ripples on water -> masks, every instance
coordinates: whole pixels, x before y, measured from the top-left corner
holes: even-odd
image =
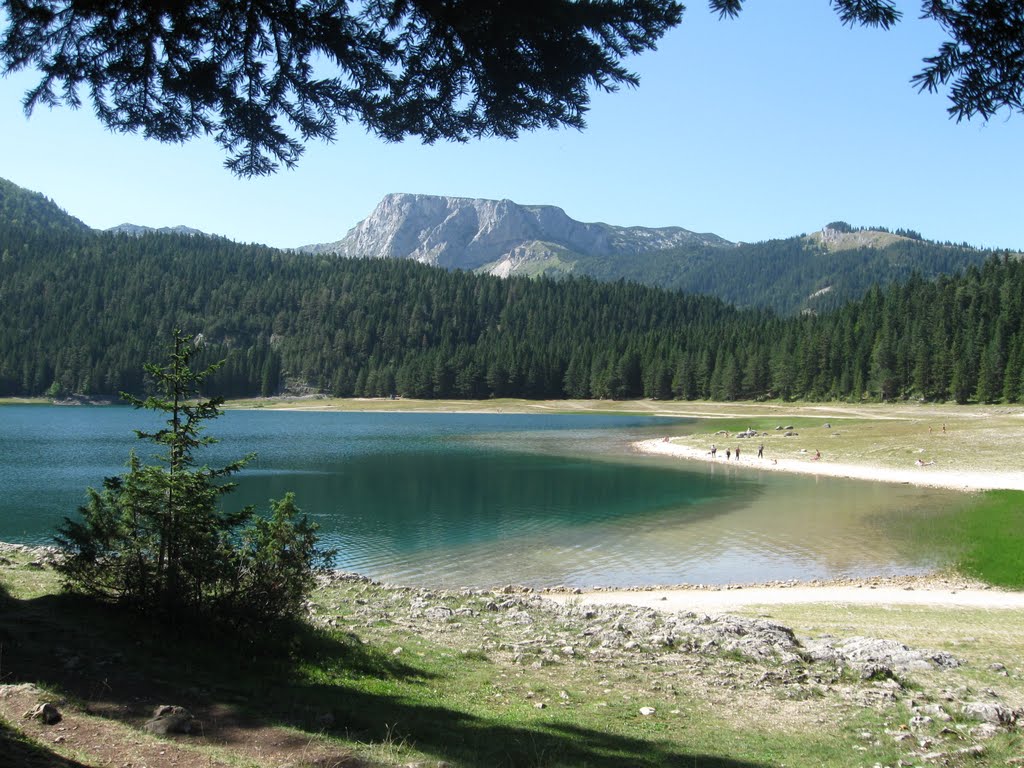
[[[212,425],[212,434],[223,439],[204,460],[215,466],[255,450],[259,456],[240,476],[231,504],[265,504],[294,490],[300,507],[319,523],[325,544],[340,550],[337,566],[401,584],[488,586],[511,582],[534,585],[611,585],[737,582],[915,572],[931,568],[939,555],[919,552],[885,521],[939,514],[959,504],[962,497],[941,491],[831,479],[813,480],[629,454],[631,440],[688,431],[686,422],[637,417],[532,415],[393,414],[232,411]],[[0,505],[0,538],[43,544],[58,521],[83,502],[86,485],[100,486],[103,476],[120,473],[131,448],[149,457],[149,446],[134,440],[132,429],[153,427],[152,415],[125,408],[65,408],[9,406],[0,408],[0,479],[7,493]]]

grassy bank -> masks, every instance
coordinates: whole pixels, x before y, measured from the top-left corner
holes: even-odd
[[[337,580],[316,590],[311,619],[289,646],[256,647],[234,640],[153,631],[86,601],[59,594],[54,572],[15,552],[0,569],[3,684],[32,683],[66,715],[62,725],[45,727],[20,718],[31,705],[22,693],[0,694],[0,759],[7,741],[45,765],[252,766],[453,766],[565,767],[672,766],[849,766],[914,764],[923,751],[952,755],[968,745],[982,750],[971,765],[999,765],[1020,752],[1019,732],[1002,727],[983,737],[977,720],[960,716],[944,692],[988,687],[987,699],[1017,708],[1024,703],[1021,662],[1014,637],[1021,616],[938,609],[898,611],[899,621],[887,622],[885,612],[824,607],[792,618],[801,632],[847,637],[874,633],[930,648],[938,641],[964,660],[964,667],[874,678],[834,664],[726,651],[678,636],[669,644],[658,634],[630,633],[648,614],[638,609],[597,613],[581,606],[553,611],[536,594],[397,589],[358,580]],[[186,705],[202,724],[192,736],[157,738],[139,730],[155,704]],[[906,741],[911,715],[908,699],[954,710],[953,720],[916,726],[912,740]],[[1005,677],[986,669],[998,661],[1009,670]],[[599,639],[613,629],[618,645]]]
[[[714,441],[722,449],[739,444],[751,455],[757,444],[764,443],[766,459],[799,459],[820,450],[822,462],[884,469],[913,470],[919,467],[922,478],[935,471],[975,473],[1020,473],[1019,446],[1024,439],[1024,408],[1017,406],[969,406],[912,404],[892,405],[869,405],[797,404],[767,407],[750,404],[712,404],[689,434],[675,438],[681,444],[705,450]],[[737,441],[730,436],[749,427],[764,435],[748,441]]]

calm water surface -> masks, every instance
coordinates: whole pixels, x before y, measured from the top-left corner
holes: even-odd
[[[942,554],[919,551],[903,521],[947,513],[965,502],[962,495],[908,486],[786,476],[630,454],[629,442],[646,437],[686,433],[692,426],[685,421],[622,416],[230,411],[211,425],[210,433],[222,440],[202,457],[214,466],[255,450],[259,455],[240,476],[230,504],[266,506],[267,501],[294,490],[299,506],[319,523],[325,543],[340,550],[337,566],[389,581],[413,584],[490,586],[499,583],[593,585],[717,583],[919,572],[935,567]],[[132,447],[145,459],[153,452],[149,444],[134,439],[133,429],[151,429],[160,423],[152,414],[121,407],[0,406],[0,540],[46,544],[55,525],[84,501],[84,490],[121,471]]]

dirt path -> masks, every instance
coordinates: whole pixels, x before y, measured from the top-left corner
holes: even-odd
[[[754,605],[779,605],[821,603],[868,605],[919,605],[974,608],[998,610],[1024,610],[1024,593],[980,588],[917,588],[909,586],[839,585],[797,585],[790,586],[735,587],[718,590],[700,589],[613,590],[584,592],[579,594],[555,593],[547,596],[559,603],[577,602],[603,605],[612,604],[626,604],[670,612],[690,611],[704,613],[723,613]]]

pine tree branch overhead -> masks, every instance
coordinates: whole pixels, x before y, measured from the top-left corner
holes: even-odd
[[[912,79],[920,91],[937,92],[949,85],[951,105],[947,111],[957,121],[977,115],[987,121],[1005,107],[1012,112],[1024,112],[1024,3],[1020,0],[959,0],[955,2],[932,1],[925,3],[925,15],[936,20],[951,40],[942,44],[937,55],[925,59],[926,67]]]
[[[626,57],[654,49],[664,35],[681,22],[683,6],[672,0],[229,0],[0,0],[7,24],[0,35],[0,72],[37,71],[41,76],[22,101],[27,114],[39,105],[80,107],[87,100],[102,123],[114,131],[139,134],[164,142],[182,142],[209,134],[227,151],[226,167],[243,178],[294,167],[310,140],[334,141],[338,122],[357,122],[385,140],[461,141],[488,136],[514,138],[524,131],[565,126],[583,129],[592,89],[611,92],[639,81],[623,64]],[[949,89],[952,117],[988,119],[1004,108],[1021,112],[1024,83],[1024,2],[1020,0],[924,0],[921,15],[938,23],[949,38],[912,81],[921,90]],[[892,0],[829,0],[843,24],[891,27],[903,16]],[[723,18],[742,12],[744,0],[709,0],[709,8]]]
[[[946,111],[958,121],[978,116],[987,121],[1004,108],[1012,112],[1024,112],[1024,1],[1016,0],[921,0],[921,19],[937,22],[947,37],[937,53],[923,60],[925,67],[910,81],[921,91],[938,92],[948,88],[951,105]],[[892,0],[830,0],[831,5],[845,25],[873,26],[888,29],[901,20],[903,15]],[[743,0],[709,0],[710,8],[722,18],[736,16],[742,11]]]
[[[638,81],[623,65],[623,57],[648,50],[681,19],[682,6],[671,0],[446,0],[368,0],[362,3],[275,0],[187,1],[3,0],[9,24],[0,41],[0,56],[5,74],[32,67],[43,75],[23,101],[28,114],[38,105],[79,107],[85,91],[101,122],[117,132],[138,132],[161,141],[182,142],[208,133],[228,151],[227,167],[240,176],[264,175],[296,164],[307,140],[333,141],[338,121],[357,121],[388,141],[416,136],[429,143],[442,139],[461,141],[489,135],[513,138],[523,131],[564,125],[582,129],[591,87],[609,91]]]

